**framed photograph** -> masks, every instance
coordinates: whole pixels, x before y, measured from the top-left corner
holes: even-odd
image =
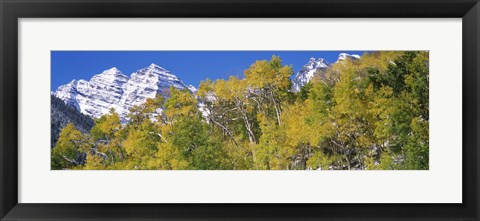
[[[101,220],[105,219],[150,220],[271,220],[276,219],[313,220],[479,220],[479,160],[478,123],[480,6],[477,0],[353,1],[312,0],[308,1],[275,0],[271,1],[169,1],[159,0],[135,1],[46,0],[30,1],[0,0],[1,27],[0,92],[1,157],[0,210],[1,220]]]

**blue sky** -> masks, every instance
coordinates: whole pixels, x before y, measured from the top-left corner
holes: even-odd
[[[284,65],[292,65],[295,73],[299,71],[303,65],[307,63],[311,57],[326,59],[330,63],[335,62],[340,52],[363,55],[364,51],[51,51],[51,89],[54,91],[61,85],[69,82],[74,79],[82,79],[89,80],[92,76],[112,67],[116,67],[128,76],[137,70],[154,63],[170,71],[182,80],[187,85],[191,84],[197,87],[202,80],[209,78],[213,80],[221,78],[225,79],[232,75],[243,77],[243,71],[257,60],[269,60],[274,55],[280,56]]]

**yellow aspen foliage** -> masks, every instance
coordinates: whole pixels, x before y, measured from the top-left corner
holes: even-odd
[[[298,92],[291,91],[293,66],[283,64],[280,57],[274,56],[269,60],[253,61],[243,72],[244,76],[231,76],[225,79],[205,80],[201,82],[197,93],[170,87],[166,97],[160,96],[146,99],[145,103],[132,107],[127,119],[122,122],[115,110],[95,120],[95,125],[88,134],[83,134],[70,123],[62,129],[56,146],[52,149],[51,169],[115,170],[120,169],[153,170],[373,170],[394,170],[399,169],[422,170],[429,169],[429,53],[425,51],[380,51],[364,53],[359,59],[345,59],[332,64],[328,69],[318,70],[309,83]]]

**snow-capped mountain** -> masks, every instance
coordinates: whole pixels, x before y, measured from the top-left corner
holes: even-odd
[[[192,93],[196,93],[198,90],[195,86],[191,85],[189,85],[188,88],[188,90],[192,92]]]
[[[147,98],[154,98],[158,94],[166,96],[170,86],[172,86],[177,89],[183,90],[188,88],[178,77],[174,75],[169,71],[155,64],[151,64],[149,67],[143,68],[132,74],[129,80],[124,87],[124,93],[120,100],[119,104],[116,111],[122,115],[126,115],[129,109],[135,105],[139,105],[145,102]]]
[[[292,81],[292,90],[293,92],[297,92],[306,84],[311,80],[317,70],[328,69],[329,67],[329,63],[327,62],[322,58],[316,59],[312,57],[307,64],[304,65],[298,73],[296,73],[294,78]]]
[[[317,71],[321,70],[325,70],[331,67],[332,64],[329,64],[325,59],[321,58],[316,59],[312,57],[307,64],[304,65],[298,73],[296,73],[294,78],[292,81],[292,90],[293,92],[297,92],[311,80]],[[340,53],[336,62],[334,63],[337,63],[348,59],[357,60],[355,59],[360,59],[360,55],[354,54]]]
[[[54,95],[64,101],[68,105],[76,107],[83,114],[93,117],[99,117],[104,114],[108,113],[109,109],[115,105],[118,104],[124,92],[124,84],[128,82],[129,78],[121,73],[117,68],[112,68],[102,72],[102,73],[95,75],[89,81],[83,80],[73,80],[66,84],[61,86],[55,91]]]
[[[354,54],[340,53],[338,58],[337,61],[338,63],[338,61],[342,61],[348,59],[354,59],[352,60],[360,59],[360,55]]]
[[[155,64],[149,66],[132,73],[129,78],[116,68],[106,70],[99,74],[93,76],[90,81],[82,80],[74,80],[66,84],[59,87],[53,94],[62,100],[68,105],[76,107],[80,112],[93,118],[97,118],[107,113],[112,107],[120,116],[124,120],[129,111],[128,110],[135,105],[139,105],[145,102],[147,98],[152,98],[159,94],[166,96],[170,86],[182,90],[186,89],[193,91],[193,87],[188,87],[176,76],[169,71]]]

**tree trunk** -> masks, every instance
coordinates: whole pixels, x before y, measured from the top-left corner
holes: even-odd
[[[351,170],[350,161],[348,155],[345,156],[345,157],[347,164],[348,170]]]
[[[273,95],[273,91],[271,88],[270,93],[270,94],[272,101],[273,101],[276,113],[278,125],[281,125],[280,112],[280,110],[278,106],[277,107],[277,103]]]
[[[79,165],[79,163],[77,161],[70,159],[64,155],[62,155],[65,160],[70,163],[75,165]]]
[[[247,134],[249,135],[249,139],[250,143],[256,143],[256,139],[252,129],[252,126],[249,120],[246,112],[243,108],[243,104],[242,102],[237,100],[236,104],[237,108],[237,109],[240,113],[240,114],[244,121],[245,126],[247,130]]]
[[[241,118],[243,118],[247,131],[248,136],[249,134],[249,139],[250,143],[256,143],[256,139],[254,133],[253,133],[251,125],[248,119],[248,115],[247,117],[245,113],[242,113],[243,117]]]
[[[229,136],[236,146],[238,146],[238,144],[229,130],[224,126],[212,119],[210,119],[210,121],[222,128],[227,134]]]

